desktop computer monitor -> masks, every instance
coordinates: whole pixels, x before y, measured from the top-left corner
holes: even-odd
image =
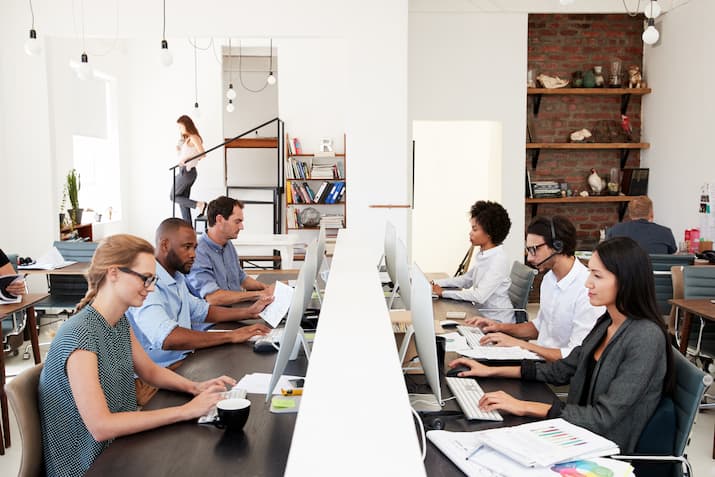
[[[411,296],[412,290],[409,271],[409,265],[406,246],[401,239],[397,239],[396,245],[395,264],[396,285],[393,291],[393,298],[394,296],[394,292],[398,292],[404,308],[407,310],[411,310]]]
[[[390,280],[395,286],[397,285],[396,266],[396,248],[397,234],[394,225],[390,222],[386,222],[384,246],[385,267]]]
[[[412,268],[411,299],[411,318],[414,331],[415,343],[421,366],[434,397],[439,406],[444,405],[441,394],[440,377],[443,372],[443,364],[438,357],[432,299],[431,288],[429,282],[419,267],[415,263]],[[429,396],[419,395],[415,400],[424,402]]]
[[[302,331],[300,327],[301,319],[305,310],[309,303],[312,296],[315,274],[317,246],[315,241],[307,248],[305,259],[296,281],[295,289],[287,317],[283,334],[266,396],[266,402],[270,401],[274,389],[284,371],[296,344]]]

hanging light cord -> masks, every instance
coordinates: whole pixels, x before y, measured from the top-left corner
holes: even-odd
[[[240,40],[239,41],[239,82],[243,88],[250,92],[257,93],[263,91],[267,87],[267,83],[264,81],[262,87],[258,89],[252,89],[246,86],[243,80],[242,73],[242,58]],[[271,55],[272,57],[272,52]]]
[[[213,37],[211,37],[207,46],[204,48],[199,47],[196,43],[196,39],[192,40],[191,38],[187,38],[187,40],[191,46],[195,48],[200,50],[205,51],[211,48],[214,42],[214,41]]]
[[[269,64],[269,71],[272,76],[272,69],[273,71],[272,64],[272,37],[270,40],[269,59],[270,57]]]
[[[228,55],[229,69],[229,84],[232,85],[232,69],[230,64],[232,60],[232,56],[231,49],[232,51],[231,44],[231,39],[230,37],[228,41],[229,49]]]
[[[32,20],[32,24],[31,29],[34,30],[34,20],[35,20],[34,16],[34,12],[32,4],[32,0],[29,0],[29,5],[31,13]]]
[[[115,0],[115,34],[111,46],[102,52],[90,52],[86,50],[85,39],[84,16],[84,5],[83,0],[81,4],[82,27],[82,37],[83,51],[92,56],[106,56],[114,50],[118,42],[118,23],[119,13],[118,0]],[[77,32],[75,0],[72,0],[72,13],[74,30],[75,34]]]
[[[195,46],[194,49],[194,67],[195,87],[195,104],[198,104],[198,97],[197,76],[197,50]]]
[[[165,29],[166,23],[166,0],[163,0],[163,15],[162,34],[162,40],[164,40],[166,39],[165,34],[166,27]]]

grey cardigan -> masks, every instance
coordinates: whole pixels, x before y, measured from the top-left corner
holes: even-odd
[[[570,383],[569,394],[566,405],[559,401],[552,406],[548,418],[561,417],[570,422],[588,429],[615,442],[623,453],[633,453],[641,433],[660,401],[667,367],[666,352],[666,340],[663,333],[654,322],[646,320],[628,318],[616,332],[593,369],[590,386],[585,383],[588,363],[612,322],[610,315],[606,312],[600,318],[580,346],[575,348],[566,358],[550,363],[523,362],[521,370],[523,378],[559,385]],[[585,406],[579,405],[582,393],[590,387]]]

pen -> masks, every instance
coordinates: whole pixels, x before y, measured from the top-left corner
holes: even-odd
[[[466,460],[468,460],[476,454],[478,450],[482,448],[484,444],[483,443],[479,443],[469,454],[466,458]]]
[[[281,389],[281,394],[284,396],[293,396],[302,395],[303,390],[301,389]]]

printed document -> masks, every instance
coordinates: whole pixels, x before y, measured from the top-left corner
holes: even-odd
[[[287,313],[291,304],[294,291],[292,287],[288,286],[281,282],[275,282],[274,297],[274,301],[265,308],[259,315],[262,318],[273,328],[277,327],[281,320]]]

